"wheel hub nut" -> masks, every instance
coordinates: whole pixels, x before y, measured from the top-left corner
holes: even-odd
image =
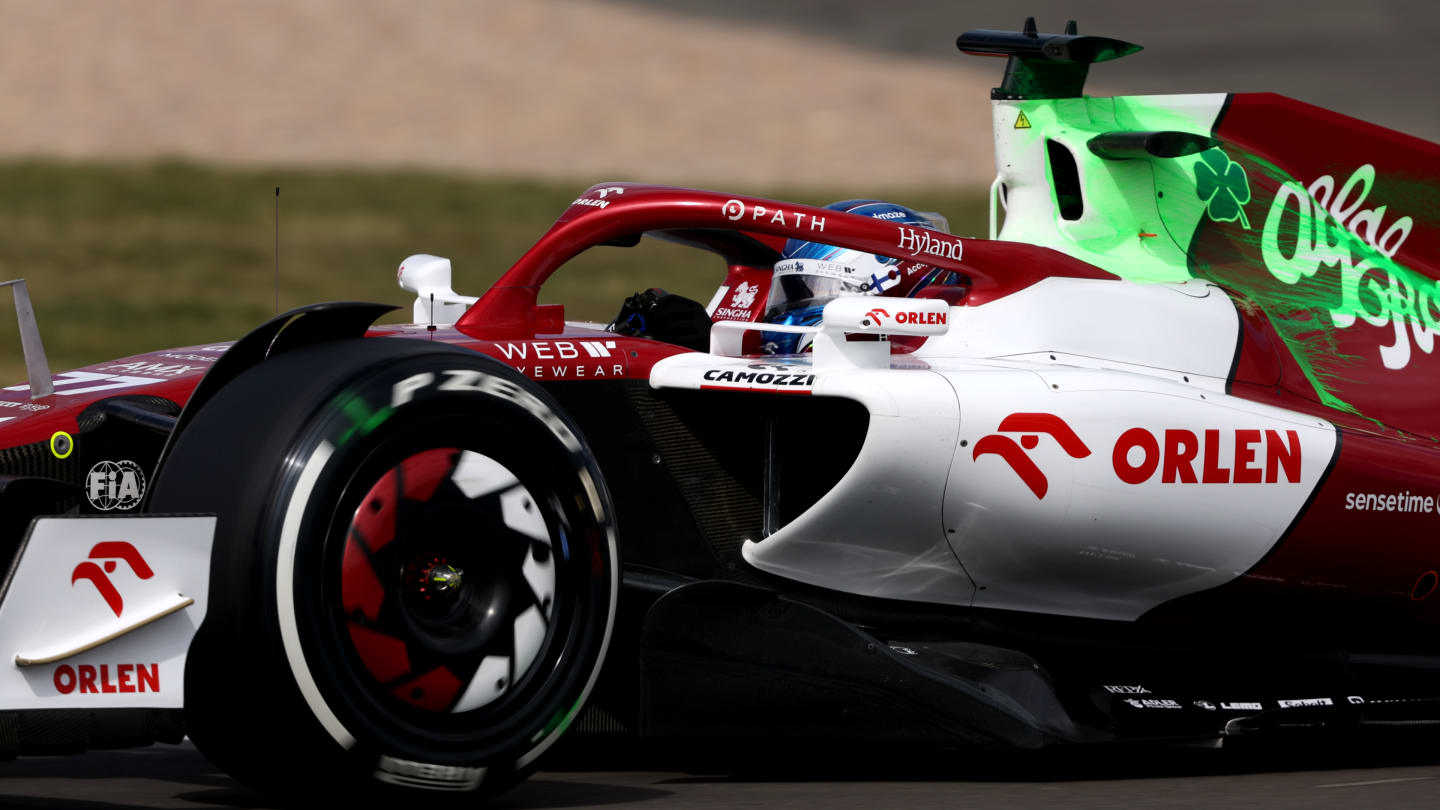
[[[449,593],[460,588],[463,580],[463,570],[447,563],[443,563],[432,567],[428,573],[427,579],[429,590],[436,595]]]

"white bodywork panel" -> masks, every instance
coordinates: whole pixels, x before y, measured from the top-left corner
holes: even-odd
[[[214,516],[160,516],[42,517],[34,522],[11,573],[0,608],[0,710],[148,707],[183,708],[184,663],[190,643],[206,612]]]
[[[892,356],[889,369],[812,366],[805,357],[745,358],[683,353],[656,363],[652,386],[837,396],[858,401],[870,412],[869,430],[858,458],[831,492],[769,537],[743,544],[742,557],[759,570],[817,586],[869,596],[1130,621],[1168,600],[1224,584],[1242,575],[1271,550],[1314,491],[1337,449],[1335,428],[1321,419],[1229,396],[1224,392],[1239,341],[1239,317],[1228,294],[1205,282],[1145,284],[1052,277],[984,305],[949,309],[949,332],[931,337],[915,354]],[[1028,479],[1017,468],[1032,466]]]
[[[762,541],[743,544],[743,559],[760,570],[815,585],[869,596],[951,604],[969,604],[975,588],[946,543],[938,499],[943,499],[947,469],[955,451],[960,418],[954,391],[941,376],[927,370],[842,370],[817,377],[814,394],[859,400],[871,413],[868,432],[858,458],[836,486],[807,511]]]
[[[478,298],[474,296],[459,295],[452,288],[452,268],[450,259],[426,254],[416,254],[406,258],[397,269],[397,282],[402,289],[416,294],[412,316],[416,324],[453,324]]]
[[[1303,507],[1330,462],[1337,442],[1334,428],[1323,420],[1167,381],[1115,372],[1057,368],[1018,374],[1013,369],[947,373],[960,394],[967,448],[956,455],[945,497],[945,522],[956,553],[979,587],[974,605],[1120,620],[1132,619],[1170,599],[1222,585],[1253,567],[1273,546]],[[1073,456],[1055,438],[1037,430],[1001,430],[1001,422],[1013,414],[1048,414],[1059,418],[1084,445],[1084,456]],[[1033,490],[1003,455],[990,451],[998,442],[1031,461],[1042,475],[1040,492]],[[1270,458],[1271,447],[1299,471],[1292,477],[1279,458]],[[1121,480],[1121,469],[1139,483]],[[1237,445],[1245,457],[1237,462]]]
[[[858,459],[835,487],[802,515],[760,542],[747,542],[742,548],[743,559],[761,570],[822,587],[872,596],[952,604],[969,604],[974,588],[945,541],[941,511],[945,481],[955,450],[959,420],[955,392],[942,377],[920,366],[910,369],[844,369],[817,373],[802,359],[723,358],[705,354],[681,354],[659,361],[652,371],[651,382],[657,388],[713,389],[844,397],[857,400],[870,411],[869,429]]]
[[[1213,284],[1199,281],[1165,284],[1054,277],[981,306],[952,308],[949,333],[929,339],[914,355],[933,363],[944,357],[1032,359],[1052,365],[1051,354],[1063,353],[1065,364],[1134,370],[1199,384],[1197,377],[1208,377],[1211,389],[1222,391],[1235,358],[1240,320],[1230,297]]]

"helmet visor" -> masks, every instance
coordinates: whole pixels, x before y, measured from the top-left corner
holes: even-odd
[[[791,259],[777,263],[763,319],[767,322],[778,322],[777,319],[795,310],[821,306],[842,295],[865,295],[879,292],[872,279],[866,276],[859,268],[835,262],[813,259]]]

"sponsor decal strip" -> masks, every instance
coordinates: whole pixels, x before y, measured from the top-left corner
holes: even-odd
[[[1173,429],[1164,431],[1164,451],[1154,433],[1138,426],[1123,433],[1114,446],[1112,460],[1116,475],[1127,484],[1139,484],[1150,480],[1160,468],[1162,483],[1250,484],[1277,483],[1282,472],[1287,483],[1299,483],[1301,466],[1301,444],[1297,430],[1286,430],[1284,437],[1276,430],[1242,429],[1225,432],[1225,443],[1234,447],[1234,470],[1223,466],[1219,462],[1223,431],[1207,430],[1202,431],[1203,441],[1191,430]],[[1195,463],[1197,455],[1202,455],[1201,473],[1197,478]],[[1131,463],[1131,451],[1139,449],[1139,462]],[[1263,443],[1263,464],[1259,455]]]
[[[69,371],[54,376],[53,381],[57,396],[69,396],[100,391],[124,388],[153,383],[164,382],[164,378],[123,375],[100,374],[95,372],[77,371]],[[3,388],[7,391],[29,391],[31,387],[27,384]],[[102,384],[59,390],[61,387],[90,382]]]
[[[799,395],[810,395],[812,391],[806,390],[796,390],[774,389],[759,387],[745,387],[729,386],[701,385],[700,390],[740,391],[745,392],[754,392],[759,391],[767,393]]]
[[[499,342],[494,344],[501,357],[526,376],[536,379],[595,378],[611,379],[625,376],[624,362],[599,362],[623,359],[624,351],[616,351],[617,343],[613,340],[557,340],[528,342]],[[578,361],[554,365],[533,362],[527,365],[522,361]]]
[[[1193,431],[1182,429],[1166,429],[1161,435],[1137,426],[1122,433],[1113,446],[1111,456],[1113,471],[1121,481],[1135,486],[1152,481],[1158,476],[1162,484],[1256,484],[1301,483],[1302,444],[1297,430],[1246,429]],[[1092,452],[1062,418],[1049,413],[1015,413],[1004,418],[995,432],[976,441],[971,458],[977,462],[982,455],[999,455],[1040,500],[1048,493],[1048,479],[1026,452],[1038,446],[1040,434],[1048,434],[1073,458],[1086,458]],[[1439,507],[1434,500],[1405,493],[1404,511],[1425,511]],[[1220,462],[1222,449],[1233,448],[1231,468]],[[1347,500],[1347,508],[1367,508],[1353,505],[1365,497],[1352,494]],[[1400,505],[1391,495],[1383,503]],[[1020,434],[1018,441],[1005,433]]]
[[[1395,370],[1406,368],[1412,358],[1412,343],[1426,353],[1431,353],[1435,336],[1440,330],[1440,288],[1436,281],[1394,262],[1394,257],[1412,232],[1413,220],[1408,215],[1391,220],[1384,229],[1387,206],[1362,208],[1377,178],[1374,166],[1369,163],[1356,169],[1338,189],[1335,177],[1326,174],[1306,186],[1293,180],[1283,184],[1273,198],[1260,239],[1264,264],[1274,277],[1289,285],[1315,275],[1324,267],[1337,267],[1339,296],[1338,305],[1328,308],[1334,327],[1349,328],[1359,319],[1377,327],[1392,326],[1395,336],[1394,344],[1378,349],[1384,368]],[[1289,254],[1282,244],[1284,233],[1302,235]],[[1362,288],[1371,290],[1375,311],[1361,295]],[[1288,214],[1296,219],[1295,226],[1283,226]]]
[[[802,228],[807,215],[809,219],[809,229],[822,233],[825,229],[826,218],[789,211],[779,208],[772,210],[760,205],[752,205],[748,206],[739,200],[731,199],[722,206],[721,213],[724,218],[733,221],[740,221],[749,211],[751,222],[765,219],[772,224],[789,225],[793,217],[793,227]]]
[[[1151,694],[1151,691],[1142,685],[1104,685],[1103,689],[1112,694]]]
[[[898,247],[902,251],[909,250],[909,255],[913,257],[922,253],[959,262],[963,254],[963,244],[958,238],[952,237],[943,238],[936,232],[923,228],[915,229],[902,226]]]
[[[922,312],[899,310],[892,316],[889,310],[877,307],[868,311],[861,325],[868,327],[873,326],[883,326],[887,317],[892,319],[895,325],[907,324],[922,325],[945,325],[948,321],[946,312]]]
[[[598,198],[582,197],[575,200],[571,205],[580,205],[594,207],[602,209],[608,207],[611,201],[604,199],[612,193],[617,195],[621,195],[625,192],[623,187],[608,187],[597,190]]]
[[[185,360],[196,362],[213,363],[218,358],[195,354],[162,353],[157,356],[174,359]]]
[[[1178,710],[1183,708],[1177,701],[1170,699],[1142,699],[1126,698],[1123,702],[1137,709],[1173,709]]]
[[[741,281],[734,289],[727,304],[715,310],[715,317],[724,319],[747,321],[751,319],[756,297],[760,288],[758,284]]]
[[[112,683],[110,664],[93,665],[85,664],[76,666],[62,665],[56,668],[53,677],[54,686],[60,694],[70,694],[77,691],[81,693],[139,693],[160,691],[158,663],[137,664],[119,664],[114,667],[115,678]]]
[[[1333,706],[1333,701],[1329,698],[1311,698],[1307,699],[1278,700],[1279,708],[1314,707]]]
[[[132,362],[134,363],[115,364],[97,368],[101,371],[121,371],[133,374],[153,374],[171,377],[184,375],[192,372],[205,370],[205,366],[182,364],[168,364],[156,362],[147,363],[143,362]],[[198,360],[204,362],[213,362],[214,359],[197,356]]]
[[[482,782],[486,773],[486,768],[432,764],[399,759],[385,755],[381,755],[374,775],[377,780],[391,784],[435,790],[463,792],[475,790]]]
[[[611,350],[616,349],[616,341],[572,341],[558,340],[556,341],[522,342],[500,342],[495,344],[506,360],[527,360],[532,359],[547,360],[580,358],[580,349],[584,348],[585,354],[592,358],[605,358],[612,357]]]
[[[806,373],[787,373],[764,371],[750,371],[710,369],[703,373],[703,379],[715,383],[735,383],[744,385],[713,385],[701,384],[701,390],[761,391],[776,393],[809,395],[815,379],[815,375]]]
[[[1359,511],[1379,511],[1409,513],[1419,513],[1440,512],[1440,497],[1412,493],[1408,491],[1386,494],[1347,492],[1345,500],[1345,509]]]

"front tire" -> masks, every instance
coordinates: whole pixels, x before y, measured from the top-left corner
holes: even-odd
[[[595,683],[610,636],[618,587],[618,561],[611,507],[601,475],[575,425],[542,389],[509,368],[474,352],[405,339],[342,340],[280,354],[244,373],[210,400],[178,437],[154,484],[151,511],[215,512],[218,516],[207,614],[186,661],[187,729],[202,751],[233,775],[263,790],[374,795],[375,790],[419,793],[493,794],[519,781],[574,720]]]

